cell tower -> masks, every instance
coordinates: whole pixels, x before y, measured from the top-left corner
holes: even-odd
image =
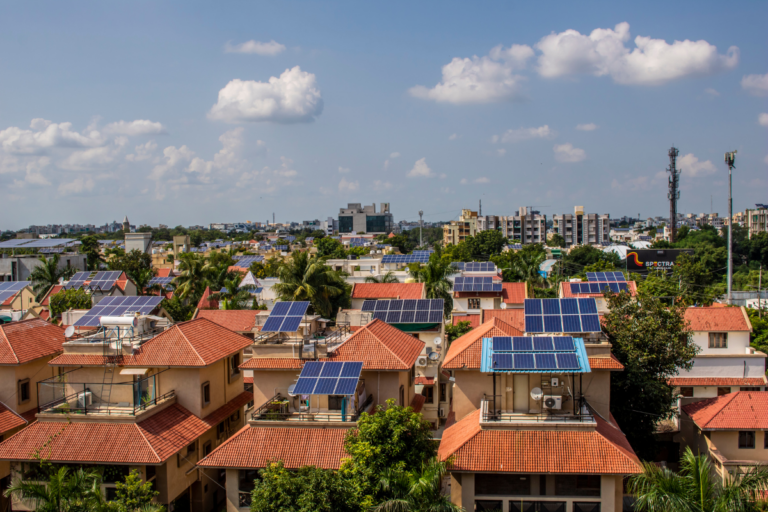
[[[479,207],[478,216],[481,217],[482,217],[482,202],[483,201],[479,200]]]
[[[670,243],[674,243],[676,239],[677,202],[680,197],[679,184],[680,171],[676,167],[676,158],[679,153],[678,149],[674,147],[671,147],[668,153],[670,161],[670,165],[666,172],[670,172],[669,183],[668,199],[670,200]]]

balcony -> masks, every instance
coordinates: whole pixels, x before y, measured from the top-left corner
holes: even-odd
[[[364,412],[370,413],[373,409],[373,395],[369,394],[365,401],[357,407],[345,399],[336,404],[338,409],[312,407],[296,397],[284,396],[278,393],[254,411],[251,416],[251,422],[311,422],[334,423],[353,423],[357,421],[360,415]],[[311,403],[317,398],[313,394],[307,402]],[[326,400],[326,405],[331,405],[327,403],[329,397],[323,396]]]
[[[498,409],[494,412],[492,399],[486,396],[481,402],[481,409],[480,422],[483,427],[497,428],[512,427],[522,427],[526,428],[537,427],[564,427],[577,429],[581,428],[590,429],[596,427],[596,420],[584,403],[574,412],[573,408],[564,407],[558,410],[544,410],[538,413],[528,413],[508,411]]]

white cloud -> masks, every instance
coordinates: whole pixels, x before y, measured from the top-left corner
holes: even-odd
[[[742,88],[746,90],[751,94],[757,96],[768,96],[768,73],[764,74],[765,75],[754,74],[742,76],[741,84]]]
[[[714,164],[709,160],[701,161],[691,153],[677,159],[677,164],[683,174],[692,177],[701,177],[710,175],[715,173],[717,170]]]
[[[310,122],[322,113],[323,103],[320,92],[316,86],[316,78],[314,74],[301,71],[300,66],[285,70],[279,77],[271,77],[268,82],[246,81],[235,79],[229,82],[219,93],[217,103],[213,106],[208,115],[210,119],[228,122],[267,121],[283,123]]]
[[[713,88],[707,88],[703,91],[707,94],[712,97],[716,97],[720,96],[720,92],[719,92]]]
[[[578,162],[582,161],[587,157],[584,149],[574,148],[571,143],[562,144],[562,145],[554,145],[554,152],[555,158],[558,162],[569,163]]]
[[[439,177],[441,179],[445,179],[447,178],[447,174],[443,173],[441,173]]]
[[[481,177],[474,180],[473,179],[473,183],[480,184],[485,184],[490,183],[490,179],[486,177]]]
[[[389,155],[389,156],[390,159],[394,159],[400,157],[400,153],[398,152],[394,152]]]
[[[59,166],[67,170],[80,171],[84,171],[104,169],[114,162],[119,150],[110,146],[102,146],[104,147],[91,148],[73,152],[66,158],[59,163]]]
[[[732,45],[725,55],[718,54],[716,47],[703,40],[695,41],[675,41],[671,44],[661,39],[639,36],[634,38],[635,48],[631,50],[624,45],[630,39],[629,24],[624,22],[616,25],[614,29],[595,29],[588,35],[584,35],[575,30],[570,29],[557,34],[553,33],[541,39],[534,47],[542,53],[538,59],[538,72],[544,77],[555,77],[579,74],[588,74],[596,76],[609,76],[618,84],[657,85],[688,76],[705,76],[734,68],[739,62],[739,49]]]
[[[584,124],[578,124],[576,127],[577,130],[584,131],[593,131],[597,129],[598,127],[596,124],[592,123],[588,123]]]
[[[23,129],[16,127],[10,127],[0,132],[0,144],[3,150],[9,153],[24,154],[36,154],[50,148],[78,148],[99,146],[105,143],[105,139],[99,132],[95,130],[82,134],[72,130],[72,123],[55,123],[39,118],[31,120],[30,129]]]
[[[412,178],[431,178],[437,176],[429,167],[426,162],[426,158],[421,158],[415,162],[415,164],[411,171],[408,172],[407,177]]]
[[[104,132],[111,134],[132,136],[151,135],[165,133],[165,129],[161,123],[148,120],[135,120],[130,122],[123,121],[115,122],[108,124],[104,127]]]
[[[266,42],[262,42],[251,40],[246,42],[234,45],[228,42],[225,46],[225,53],[257,54],[264,56],[273,56],[285,51],[286,46],[273,40]]]
[[[158,147],[155,141],[151,140],[144,144],[136,146],[133,153],[125,156],[126,161],[133,162],[137,162],[147,160],[153,157],[154,153]]]
[[[389,190],[392,188],[392,184],[389,182],[379,180],[375,180],[373,184],[373,189],[377,191],[382,191]]]
[[[450,140],[455,140],[460,137],[459,136],[457,133],[454,133],[447,138]]]
[[[344,174],[346,174],[350,172],[351,170],[350,168],[346,168],[339,166],[338,168],[338,172]]]
[[[760,113],[758,117],[759,124],[762,126],[768,126],[768,113]]]
[[[506,153],[506,149],[500,148],[502,149],[497,149],[497,154],[500,156],[504,156]]]
[[[59,185],[58,190],[61,195],[68,195],[79,194],[85,192],[89,192],[93,190],[95,183],[93,179],[89,177],[79,177],[68,183],[63,183]]]
[[[460,180],[460,184],[467,184],[468,182],[469,181],[465,178],[463,178]]]
[[[553,138],[556,134],[548,125],[544,125],[537,128],[530,128],[510,129],[508,130],[500,136],[492,136],[492,142],[513,143],[536,138],[549,139]]]
[[[359,181],[348,181],[343,177],[338,184],[338,188],[339,192],[356,192],[359,188]]]
[[[514,45],[507,49],[500,46],[492,49],[488,56],[467,58],[456,57],[442,68],[442,81],[431,89],[420,85],[411,88],[409,92],[414,97],[455,104],[486,103],[517,99],[522,97],[521,84],[526,78],[513,72],[525,68],[527,61],[535,54],[528,45]]]

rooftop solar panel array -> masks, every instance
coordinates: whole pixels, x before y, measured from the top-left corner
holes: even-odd
[[[492,370],[537,370],[548,371],[581,369],[576,352],[576,345],[572,337],[565,336],[559,337],[548,337],[497,337],[491,338],[492,347],[491,366]]]
[[[594,298],[567,298],[563,299],[525,299],[524,307],[525,319],[525,332],[530,333],[580,333],[601,332],[601,327],[598,315],[596,302]]]
[[[143,296],[139,297],[106,297],[72,325],[79,327],[99,327],[101,316],[122,316],[128,314],[139,313],[143,315],[147,315],[157,308],[163,299],[163,297],[155,296]]]
[[[171,285],[174,278],[172,277],[153,277],[148,283],[150,286],[155,285],[159,285],[163,288],[167,288]]]
[[[0,248],[44,248],[64,246],[77,241],[73,239],[12,239],[0,243]]]
[[[511,244],[506,247],[511,250],[521,250],[522,248],[522,244]]]
[[[235,260],[235,266],[247,269],[254,263],[258,262],[262,262],[264,260],[264,256],[258,255],[250,255],[246,256],[241,256]]]
[[[464,272],[496,272],[497,270],[495,264],[492,262],[453,262],[452,265],[460,270]]]
[[[63,286],[64,289],[77,289],[82,287],[91,274],[91,272],[78,272],[69,279],[68,283]]]
[[[274,307],[261,330],[261,332],[294,332],[298,331],[302,320],[310,303],[307,301],[299,301],[291,302],[287,301],[285,302],[279,302],[275,303]]]
[[[433,251],[435,250],[416,250],[412,251],[412,254],[417,255],[424,255],[428,256],[435,252]]]
[[[391,324],[395,323],[441,323],[443,319],[444,303],[443,299],[416,299],[402,300],[398,299],[396,300],[367,300],[363,302],[362,311],[373,312],[373,319],[379,319]]]
[[[32,285],[30,281],[7,281],[5,282],[0,282],[0,305],[4,302],[15,295],[26,286]]]
[[[456,277],[454,282],[453,289],[454,292],[502,292],[502,284],[499,282],[493,282],[493,278],[489,276],[483,277]]]
[[[622,272],[587,272],[587,278],[589,282],[625,282],[626,278]]]
[[[104,272],[98,272],[90,281],[88,285],[92,290],[109,290],[114,286],[115,282],[121,275],[123,271],[108,271]]]
[[[575,294],[585,294],[590,293],[594,294],[599,293],[604,293],[605,289],[608,288],[614,293],[618,293],[622,291],[627,291],[629,290],[627,282],[592,282],[588,283],[569,283],[570,285],[571,292]]]
[[[416,262],[421,263],[428,263],[429,259],[429,254],[411,254],[407,255],[382,255],[382,263],[412,263]]]
[[[363,366],[363,362],[348,362],[330,361],[324,362],[310,361],[305,363],[293,391],[297,395],[354,395]]]

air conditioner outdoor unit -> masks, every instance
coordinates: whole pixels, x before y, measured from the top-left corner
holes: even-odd
[[[425,356],[420,356],[417,358],[416,365],[417,366],[423,367],[427,366],[428,360],[429,359]]]
[[[78,394],[77,400],[79,408],[84,408],[85,406],[92,405],[92,394],[90,391],[86,391]]]
[[[543,404],[544,408],[548,409],[557,410],[561,409],[562,405],[562,396],[556,395],[545,395],[543,398]]]

